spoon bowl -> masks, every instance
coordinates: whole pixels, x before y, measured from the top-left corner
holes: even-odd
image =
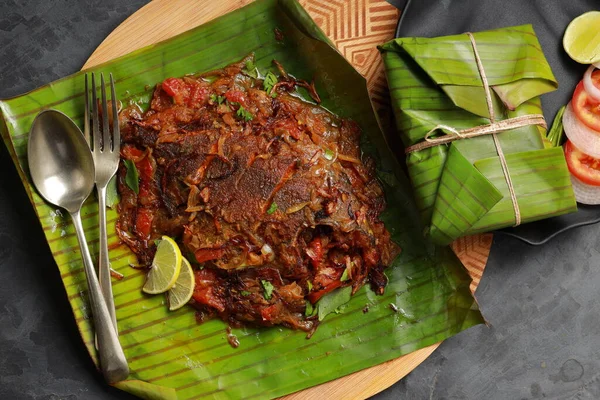
[[[28,158],[31,176],[34,184],[40,193],[46,200],[71,212],[77,211],[94,188],[95,174],[93,158],[88,146],[79,128],[67,115],[55,110],[47,110],[41,112],[35,119],[31,128],[28,146]]]
[[[95,184],[95,170],[92,154],[81,131],[69,117],[57,110],[46,110],[37,115],[32,125],[28,145],[28,162],[32,180],[41,196],[49,202],[67,210],[72,218],[79,244],[88,286],[88,295],[96,333],[101,370],[106,380],[111,384],[126,379],[129,373],[127,362],[118,338],[118,334],[110,316],[106,301],[103,297],[84,233],[80,213],[82,204],[90,194]]]

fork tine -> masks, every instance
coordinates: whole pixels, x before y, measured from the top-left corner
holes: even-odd
[[[110,151],[111,147],[111,142],[109,124],[108,111],[108,107],[106,93],[105,82],[103,73],[100,74],[101,80],[101,89],[102,109],[103,125],[102,123],[103,137],[103,144],[102,151]]]
[[[88,78],[88,74],[85,74],[85,94],[84,99],[85,97],[84,118],[84,135],[85,139],[90,147],[91,149],[93,145],[91,139],[90,125],[89,104],[89,95]]]
[[[95,152],[101,150],[100,143],[100,134],[98,112],[98,105],[96,93],[95,75],[96,74],[92,73],[91,84],[92,82],[92,137],[94,145],[93,150]]]
[[[112,73],[110,73],[111,97],[112,102],[113,124],[113,133],[112,150],[116,152],[120,152],[120,132],[118,114],[118,110],[117,103],[118,101],[116,97],[114,81]]]

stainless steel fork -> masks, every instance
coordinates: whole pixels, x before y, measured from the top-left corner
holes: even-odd
[[[85,97],[84,134],[92,152],[96,171],[95,180],[99,204],[99,230],[100,238],[99,261],[99,282],[114,328],[118,334],[111,280],[110,263],[108,252],[106,226],[106,193],[107,185],[118,169],[120,148],[120,135],[117,104],[114,81],[111,73],[110,76],[112,119],[112,136],[109,119],[109,111],[103,74],[100,74],[100,80],[102,125],[100,128],[100,115],[96,90],[95,74],[91,72],[91,109],[91,128],[90,124],[90,106],[87,73],[85,77]]]

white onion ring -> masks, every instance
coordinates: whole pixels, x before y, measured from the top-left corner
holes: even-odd
[[[597,101],[600,101],[600,89],[593,83],[592,78],[592,73],[596,68],[600,68],[595,64],[591,64],[584,74],[583,80],[583,84],[586,92],[590,97]]]
[[[569,139],[575,146],[578,149],[586,154],[595,158],[600,158],[600,133],[588,127],[579,120],[573,110],[571,102],[566,107],[563,117],[563,125],[565,133]]]
[[[600,204],[600,186],[596,186],[585,184],[574,176],[572,175],[570,176],[576,200],[580,203],[585,204],[592,205],[596,205]]]

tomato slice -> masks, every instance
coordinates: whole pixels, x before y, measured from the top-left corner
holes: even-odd
[[[573,145],[570,140],[565,143],[565,155],[569,171],[577,178],[584,183],[595,186],[600,186],[600,160],[592,157],[582,152]]]
[[[225,95],[226,99],[230,102],[236,102],[243,106],[246,106],[246,98],[244,92],[236,90],[230,90],[225,93]]]
[[[195,279],[195,285],[193,297],[196,302],[215,308],[219,312],[223,312],[225,309],[224,299],[218,289],[220,285],[220,283],[216,272],[208,268],[194,271]]]
[[[204,262],[221,258],[224,254],[224,249],[217,249],[203,248],[195,251],[194,255],[198,263],[204,263]]]
[[[332,281],[325,286],[320,290],[312,291],[308,296],[308,300],[313,304],[314,304],[322,297],[326,294],[341,286],[342,286],[342,282],[339,280],[334,280],[336,281]]]
[[[175,78],[166,78],[162,83],[162,89],[170,96],[175,97],[181,95],[184,88],[184,84],[182,80]]]
[[[139,208],[137,211],[135,228],[139,237],[143,239],[148,240],[150,237],[152,227],[152,223],[154,218],[153,213],[149,209],[145,208]]]
[[[322,245],[321,238],[317,237],[309,243],[309,248],[313,251],[309,254],[309,258],[311,258],[311,263],[314,269],[318,269],[320,265],[323,260],[324,253]]]
[[[581,81],[577,86],[574,92],[572,100],[573,109],[579,120],[587,126],[595,130],[600,132],[600,103],[588,95]],[[596,87],[600,88],[600,70],[595,70],[592,74],[592,82]]]
[[[202,86],[198,83],[190,80],[186,81],[178,78],[167,78],[161,84],[163,91],[168,95],[172,97],[175,103],[181,105],[186,104],[190,107],[199,107],[207,100],[209,91],[208,88]]]
[[[141,158],[141,156],[145,153],[141,150],[136,148],[136,147],[129,145],[124,145],[121,149],[121,155],[126,159],[131,160],[135,160]]]

